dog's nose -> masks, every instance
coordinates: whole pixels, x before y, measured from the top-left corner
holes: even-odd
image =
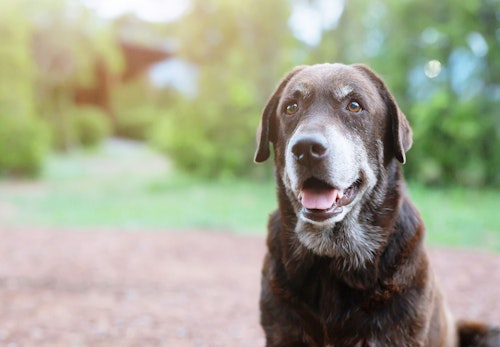
[[[327,144],[326,140],[322,137],[314,135],[304,135],[297,138],[291,149],[293,155],[295,159],[299,163],[303,165],[309,165],[321,160],[326,156],[327,152]]]

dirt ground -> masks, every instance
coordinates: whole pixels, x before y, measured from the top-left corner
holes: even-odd
[[[258,321],[259,272],[264,251],[264,237],[246,236],[223,233],[189,231],[179,232],[117,232],[113,230],[0,230],[0,346],[17,347],[97,346],[240,347],[265,345]],[[431,257],[455,316],[500,324],[500,255],[448,249],[431,249]]]

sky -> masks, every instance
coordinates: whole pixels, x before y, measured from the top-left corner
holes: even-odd
[[[311,6],[309,0],[294,0],[292,7],[292,12],[289,21],[289,25],[292,32],[295,37],[309,45],[314,46],[319,44],[321,40],[323,30],[331,29],[336,26],[341,16],[343,9],[344,0],[316,0],[316,6]]]
[[[330,29],[336,25],[342,13],[344,0],[315,0],[316,6],[311,6],[308,0],[295,0],[292,4],[292,12],[289,21],[289,26],[294,36],[309,45],[314,46],[320,43],[323,30]],[[85,5],[90,8],[95,10],[98,15],[105,18],[114,18],[126,13],[133,13],[145,20],[155,22],[170,22],[176,20],[189,9],[189,0],[82,0]]]
[[[126,13],[133,13],[145,20],[155,22],[170,22],[180,17],[189,7],[189,1],[183,0],[99,0],[81,0],[88,7],[94,9],[99,16],[107,18],[114,18]]]

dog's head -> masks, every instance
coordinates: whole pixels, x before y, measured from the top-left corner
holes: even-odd
[[[362,65],[323,64],[297,67],[284,78],[265,106],[257,135],[258,147],[255,156],[255,162],[264,162],[270,155],[270,142],[274,144],[275,159],[278,177],[283,181],[287,196],[301,225],[301,231],[309,228],[312,234],[331,229],[334,225],[359,213],[361,202],[366,200],[377,184],[387,165],[395,160],[404,163],[406,159],[405,153],[412,145],[411,128],[385,84],[373,71]]]

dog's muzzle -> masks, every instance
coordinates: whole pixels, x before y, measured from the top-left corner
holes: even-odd
[[[361,183],[359,179],[355,180],[350,186],[344,187],[336,186],[328,174],[327,163],[330,154],[328,142],[322,135],[316,134],[305,134],[297,137],[291,145],[291,149],[292,157],[296,164],[296,168],[300,171],[309,173],[304,175],[299,183],[297,200],[302,204],[302,215],[308,219],[317,222],[321,222],[335,217],[343,212],[343,207],[351,203],[355,198]]]

